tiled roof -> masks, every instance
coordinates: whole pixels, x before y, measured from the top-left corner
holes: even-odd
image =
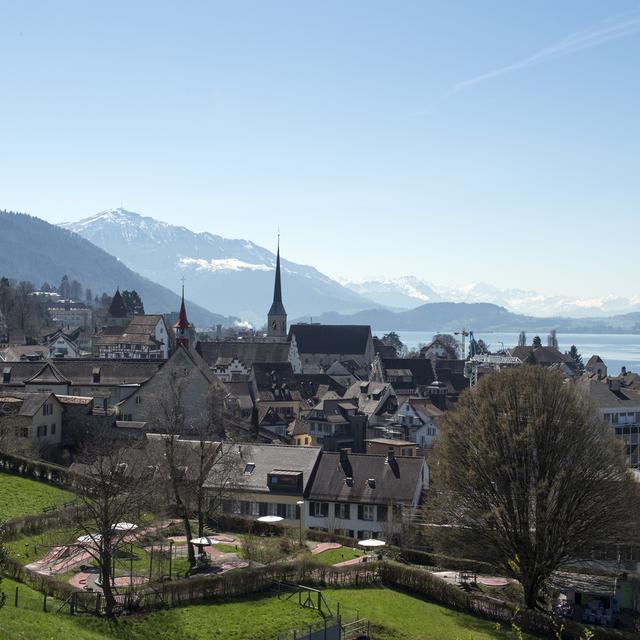
[[[276,470],[291,471],[298,471],[303,473],[303,491],[307,487],[320,453],[320,448],[288,445],[274,445],[250,443],[246,444],[222,444],[222,455],[226,456],[235,471],[232,477],[231,489],[243,491],[269,492],[267,481],[268,474]],[[219,479],[216,475],[214,467],[204,486],[217,486]],[[250,473],[245,473],[249,464],[254,465]]]
[[[389,463],[385,455],[357,454],[348,453],[346,461],[342,462],[340,453],[323,452],[316,472],[309,496],[311,500],[321,500],[376,504],[411,504],[418,484],[422,482],[421,476],[424,460],[418,457],[396,457],[394,463]],[[345,478],[352,478],[351,486],[346,483]],[[375,487],[370,486],[368,479],[374,480]]]
[[[70,383],[69,379],[65,377],[53,363],[49,361],[32,377],[24,380],[25,384],[61,384],[65,385]]]

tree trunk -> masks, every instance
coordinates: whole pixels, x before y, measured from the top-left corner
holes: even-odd
[[[190,568],[195,567],[196,561],[193,546],[190,542],[193,536],[192,534],[192,530],[188,512],[181,498],[176,494],[176,501],[179,513],[181,514],[187,542],[188,560]]]
[[[112,581],[113,577],[112,572],[112,554],[108,551],[103,551],[100,557],[100,567],[103,593],[105,600],[105,612],[107,617],[111,618],[114,614],[114,610],[116,602],[112,587]]]
[[[521,581],[523,589],[525,604],[528,609],[537,609],[538,598],[543,582],[542,577],[535,575],[523,575]]]

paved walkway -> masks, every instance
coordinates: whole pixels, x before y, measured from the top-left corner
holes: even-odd
[[[338,543],[329,542],[327,543],[320,543],[316,545],[311,549],[311,554],[316,555],[322,553],[329,550],[338,549],[342,547],[342,545]]]

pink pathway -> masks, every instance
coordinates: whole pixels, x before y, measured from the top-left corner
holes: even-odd
[[[342,544],[329,542],[327,543],[320,543],[311,549],[311,554],[316,555],[322,553],[329,550],[338,549],[342,547]]]

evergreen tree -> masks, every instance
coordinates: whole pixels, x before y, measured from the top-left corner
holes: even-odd
[[[402,357],[406,349],[404,344],[401,340],[397,332],[393,331],[386,334],[382,337],[381,341],[387,346],[393,347],[396,353],[396,357]]]
[[[70,298],[75,301],[80,301],[82,297],[82,284],[77,280],[75,279],[71,281],[69,289],[70,294]]]
[[[532,345],[534,348],[538,348],[542,346],[542,342],[540,336],[535,336],[533,339]]]
[[[143,303],[138,293],[134,290],[131,291],[125,290],[121,293],[123,302],[126,308],[129,315],[141,315],[145,313]]]
[[[583,373],[585,369],[584,363],[581,355],[577,349],[576,345],[572,345],[569,351],[569,355],[575,363],[578,372]]]

